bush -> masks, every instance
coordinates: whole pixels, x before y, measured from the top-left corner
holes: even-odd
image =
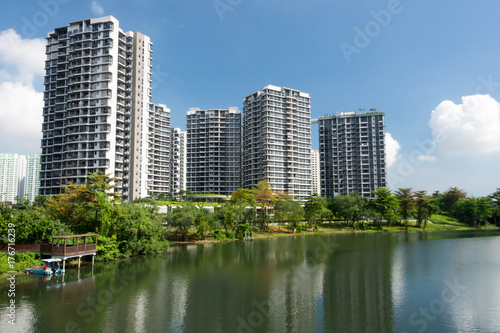
[[[105,237],[98,234],[97,243],[97,248],[96,261],[108,261],[118,259],[121,255],[119,249],[119,245],[117,241],[116,236],[109,237]]]
[[[218,240],[220,241],[226,239],[225,235],[219,230],[215,230],[213,234],[214,234],[214,240]]]
[[[4,275],[9,271],[14,271],[18,272],[22,271],[26,268],[36,265],[40,265],[43,263],[39,260],[41,254],[32,252],[16,252],[14,259],[15,259],[14,268],[10,267],[8,260],[8,253],[0,253],[0,276]]]
[[[122,204],[119,208],[118,217],[114,225],[119,250],[125,257],[143,254],[156,254],[161,253],[168,249],[169,243],[166,239],[166,232],[162,225],[161,215],[155,214],[152,208],[145,207],[133,204]]]

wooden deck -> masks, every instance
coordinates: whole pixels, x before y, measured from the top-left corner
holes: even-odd
[[[42,255],[47,255],[52,257],[56,257],[63,258],[90,255],[95,255],[97,251],[97,234],[83,234],[79,235],[57,236],[52,237],[52,244],[41,244],[40,251]],[[88,237],[92,237],[95,240],[91,243],[87,243]]]
[[[47,244],[42,244],[40,247],[40,252],[44,255],[58,256],[81,255],[91,254],[97,252],[97,248],[96,244],[87,244],[71,245]]]

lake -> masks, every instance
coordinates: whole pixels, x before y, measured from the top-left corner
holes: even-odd
[[[495,231],[453,231],[425,233],[372,233],[322,234],[207,245],[174,245],[166,255],[148,256],[104,264],[68,269],[65,276],[56,276],[51,278],[16,276],[15,291],[15,326],[8,324],[9,285],[4,278],[0,283],[0,332],[11,332],[260,332],[500,332],[500,233]]]

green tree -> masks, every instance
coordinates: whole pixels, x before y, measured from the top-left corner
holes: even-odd
[[[432,194],[432,197],[436,206],[437,206],[438,211],[444,211],[444,193],[442,193],[438,191],[434,191]]]
[[[53,220],[47,217],[44,213],[30,207],[20,210],[9,207],[0,207],[0,235],[8,235],[9,224],[14,224],[15,228],[16,244],[50,243],[51,236],[56,236],[65,235],[72,230],[66,225],[56,220]]]
[[[415,210],[415,196],[413,192],[412,188],[399,188],[395,195],[398,200],[399,204],[399,213],[406,225],[408,222],[408,220]]]
[[[263,210],[261,223],[263,228],[267,230],[268,214],[268,208],[273,204],[274,198],[274,193],[272,189],[271,183],[266,180],[262,180],[256,184],[253,190],[254,196],[255,194],[255,199],[257,203],[262,205]]]
[[[76,184],[69,182],[61,185],[64,192],[48,199],[45,208],[46,213],[51,217],[71,226],[76,232],[96,232],[104,236],[108,236],[113,218],[114,210],[114,204],[120,201],[120,193],[115,193],[116,185],[113,183],[117,180],[101,172],[93,174],[89,174],[87,183],[83,184]]]
[[[207,230],[209,227],[213,222],[212,214],[207,209],[203,208],[198,208],[197,214],[196,216],[195,223],[198,228],[198,238],[201,240],[205,239]]]
[[[226,231],[227,233],[228,229],[228,228],[233,227],[234,222],[236,218],[236,210],[234,206],[226,203],[225,203],[220,205],[220,206],[215,208],[214,213],[214,222],[218,220],[220,224]],[[221,228],[213,228],[215,232]],[[215,223],[214,226],[212,227],[215,227]]]
[[[322,221],[328,215],[329,211],[327,207],[327,203],[325,199],[321,197],[310,195],[304,205],[304,210],[305,216],[309,223],[311,227],[316,228],[318,221]]]
[[[255,217],[256,213],[256,202],[255,197],[252,190],[246,189],[241,189],[241,188],[234,191],[231,196],[231,202],[233,206],[236,222],[236,227],[245,221],[251,225]]]
[[[500,188],[497,188],[497,190],[489,196],[492,200],[493,204],[493,214],[494,224],[498,226],[500,226],[499,213],[500,215]]]
[[[90,194],[90,202],[88,203],[88,207],[93,210],[94,216],[94,226],[96,232],[104,236],[108,235],[110,230],[114,212],[113,205],[120,201],[121,195],[116,192],[117,188],[116,182],[118,178],[111,178],[110,176],[100,171],[96,173],[92,173],[88,175],[86,185]]]
[[[48,197],[43,195],[37,195],[34,200],[33,205],[34,207],[43,208],[44,208],[48,200]]]
[[[466,196],[466,192],[463,191],[463,190],[456,187],[450,187],[444,194],[442,202],[442,210],[449,213],[451,216],[455,216],[456,210],[456,206],[459,199],[467,197]]]
[[[362,220],[366,212],[367,204],[367,199],[355,192],[351,192],[347,195],[340,195],[334,198],[335,205],[334,206],[338,217],[341,217],[347,221],[347,226],[348,228],[352,222],[353,225]]]
[[[176,207],[172,211],[172,226],[181,236],[184,241],[188,241],[188,235],[190,228],[194,227],[198,217],[198,208],[194,204],[190,203],[185,203],[181,206]]]
[[[493,216],[494,209],[493,200],[488,197],[468,197],[459,199],[456,205],[456,215],[458,219],[474,227],[477,227],[487,223],[488,219]]]
[[[389,189],[383,187],[379,187],[378,189],[371,192],[376,195],[375,199],[371,200],[371,205],[376,212],[379,216],[381,222],[384,218],[390,226],[392,220],[396,219],[397,215],[396,212],[399,207],[399,203],[397,199]]]
[[[422,222],[424,222],[424,229],[426,229],[428,218],[433,212],[437,211],[437,207],[434,202],[434,200],[431,196],[427,195],[427,191],[418,191],[414,193],[416,198],[415,201],[415,206],[417,218],[417,222],[419,229],[422,225]]]
[[[252,206],[255,202],[255,197],[252,191],[248,189],[239,188],[232,193],[230,201],[233,205],[237,205],[238,203],[243,202],[247,205]]]
[[[65,192],[52,197],[49,197],[45,205],[44,212],[52,219],[61,221],[61,222],[70,226],[77,232],[82,233],[95,231],[95,228],[92,228],[92,215],[89,209],[89,204],[92,200],[93,196],[88,187],[84,184],[75,184],[71,182],[60,185]]]
[[[144,206],[133,203],[124,203],[116,207],[117,213],[113,224],[113,228],[109,237],[115,237],[118,243],[118,247],[121,255],[126,257],[144,254],[151,254],[162,253],[168,248],[169,244],[167,240],[167,234],[162,224],[162,220],[153,207]]]
[[[286,221],[290,222],[292,226],[294,232],[295,232],[299,221],[301,221],[304,215],[304,210],[299,202],[291,199],[279,199],[275,204],[274,208],[276,213],[279,217],[278,218],[281,222]]]

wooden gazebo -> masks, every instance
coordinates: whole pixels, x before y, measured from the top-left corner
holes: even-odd
[[[97,252],[97,234],[82,234],[78,235],[56,236],[52,236],[52,244],[42,244],[40,250],[41,254],[53,258],[58,258],[63,260],[63,270],[64,272],[66,259],[78,257],[78,267],[80,267],[80,260],[82,256],[92,255],[92,265],[94,265],[94,257]],[[86,242],[89,237],[94,237],[94,241],[90,243]],[[60,243],[54,240],[64,240],[64,243]]]

